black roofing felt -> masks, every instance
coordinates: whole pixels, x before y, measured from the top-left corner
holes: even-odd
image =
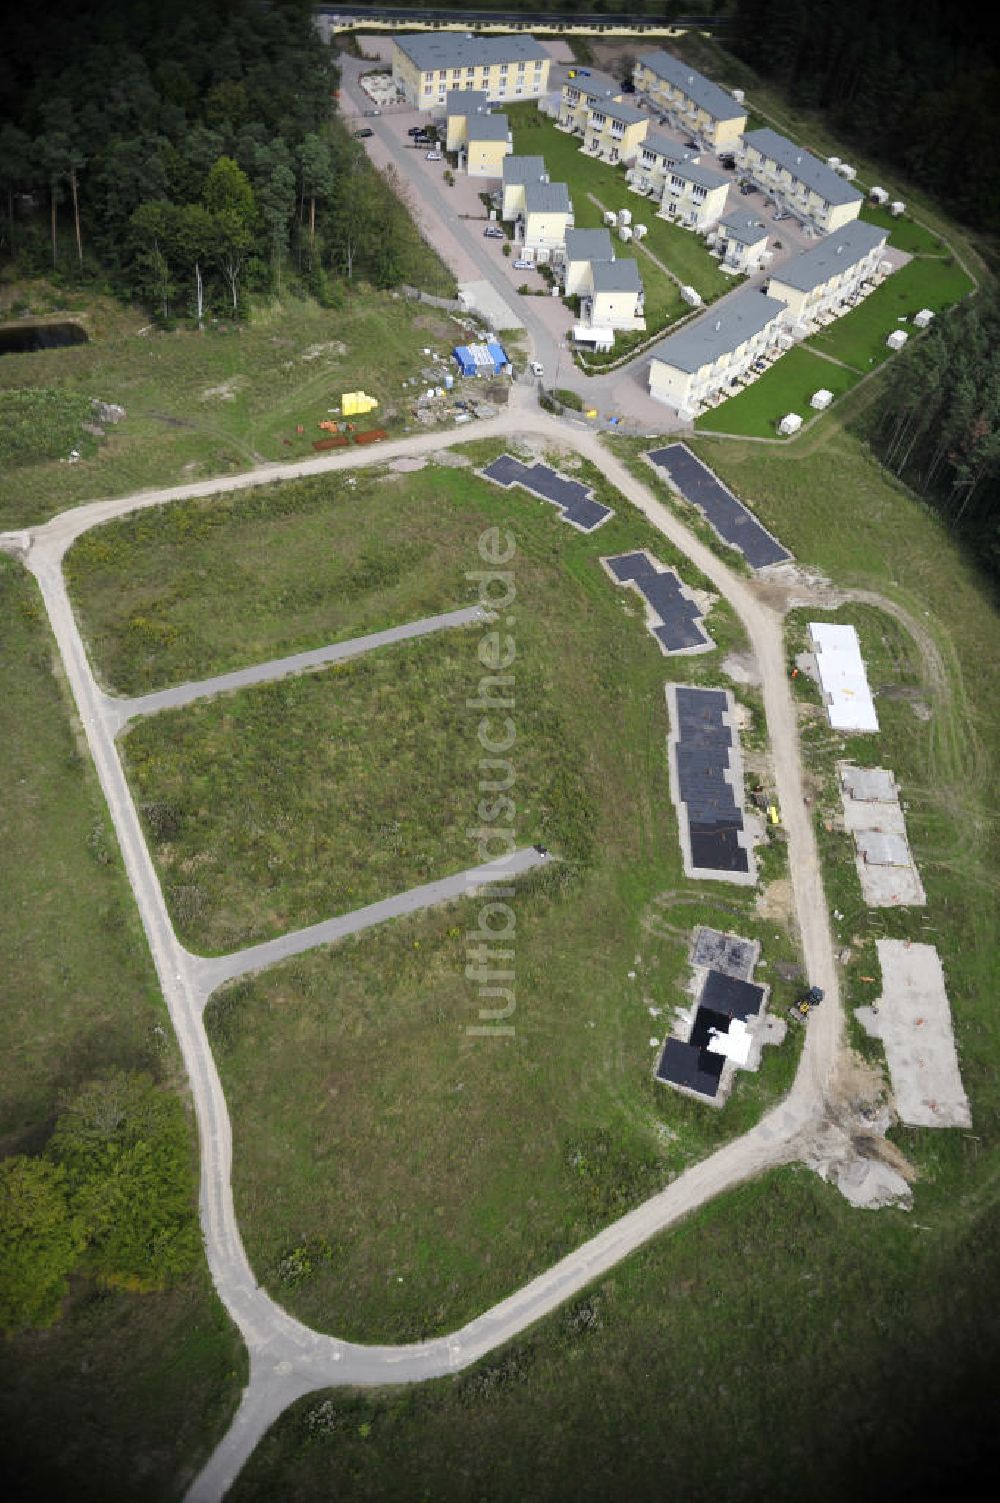
[[[729,706],[725,691],[678,686],[674,690],[678,740],[674,749],[677,769],[679,800],[687,815],[692,864],[697,869],[733,873],[749,873],[749,857],[737,838],[744,827],[742,809],[737,805],[733,787],[724,777],[730,766],[734,730],[721,719]]]
[[[700,998],[700,1009],[707,1009],[745,1022],[748,1017],[759,1013],[764,998],[764,988],[747,981],[732,977],[715,970],[709,970]]]
[[[525,465],[511,456],[504,453],[483,469],[483,475],[505,488],[515,484],[559,507],[562,518],[584,532],[593,531],[613,514],[612,510],[595,501],[589,488],[577,481],[571,480],[543,464]]]
[[[711,640],[701,625],[702,613],[698,605],[683,593],[680,579],[674,570],[657,567],[644,553],[636,552],[609,559],[607,563],[612,574],[621,584],[634,586],[644,597],[660,623],[651,627],[652,633],[665,651],[674,652],[711,645]]]
[[[715,530],[724,541],[741,552],[751,566],[758,569],[789,559],[792,555],[773,538],[753,515],[684,444],[676,443],[647,453],[647,457],[670,477],[672,482],[685,498],[700,508]]]
[[[670,1037],[666,1042],[657,1067],[656,1075],[658,1079],[686,1087],[713,1098],[717,1095],[724,1062],[723,1055],[711,1054],[705,1048]]]

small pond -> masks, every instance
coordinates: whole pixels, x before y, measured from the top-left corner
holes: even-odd
[[[11,353],[28,353],[80,344],[88,342],[88,335],[79,323],[68,322],[38,323],[25,322],[14,325],[0,326],[0,355]]]

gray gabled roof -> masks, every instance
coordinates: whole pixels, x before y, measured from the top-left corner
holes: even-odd
[[[725,230],[727,238],[748,245],[755,244],[768,235],[767,227],[758,218],[735,209],[719,221],[718,229]]]
[[[609,230],[602,228],[573,228],[566,231],[565,254],[567,263],[573,261],[612,261],[614,257],[614,249]]]
[[[484,90],[448,90],[446,97],[446,115],[470,115],[476,113],[487,113],[489,108],[489,96]]]
[[[591,101],[588,106],[591,111],[603,114],[609,119],[616,120],[627,126],[648,118],[642,111],[629,104],[613,100]]]
[[[654,132],[649,132],[641,144],[641,150],[649,150],[670,161],[690,161],[698,154],[678,145],[676,141]]]
[[[547,176],[544,159],[541,155],[512,155],[505,158],[503,164],[503,182],[505,186],[535,182],[540,182]]]
[[[605,99],[620,97],[623,91],[620,83],[605,73],[591,69],[589,77],[581,77],[578,70],[576,78],[565,80],[565,87],[577,89],[586,98]]]
[[[641,292],[643,286],[637,263],[634,259],[626,258],[612,261],[598,261],[592,264],[593,287],[595,292]]]
[[[721,187],[728,187],[730,180],[727,176],[714,171],[692,160],[669,162],[668,167],[672,174],[707,190],[713,190]]]
[[[689,373],[695,372],[733,350],[766,327],[770,322],[781,315],[787,305],[754,289],[747,289],[731,296],[653,348],[652,358]]]
[[[834,276],[850,268],[877,247],[885,244],[888,233],[885,229],[862,220],[855,220],[827,236],[817,245],[799,254],[773,271],[771,280],[805,292],[824,284]]]
[[[732,94],[666,51],[661,50],[639,57],[639,63],[654,72],[657,76],[680,90],[715,121],[746,117],[745,107],[738,103]]]
[[[467,124],[467,132],[470,145],[473,141],[486,142],[508,141],[510,131],[507,116],[502,113],[484,115],[477,115],[469,118]]]
[[[842,205],[862,201],[863,195],[837,174],[833,169],[803,148],[768,127],[744,133],[744,147],[754,148],[767,158],[774,161],[832,205]]]
[[[569,214],[571,206],[568,189],[564,182],[543,184],[539,183],[529,183],[525,185],[525,212],[562,212]]]
[[[392,40],[420,71],[447,69],[497,63],[549,60],[549,52],[530,35],[471,37],[445,32],[424,32],[395,35]]]

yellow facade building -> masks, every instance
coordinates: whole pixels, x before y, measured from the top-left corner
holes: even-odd
[[[830,234],[817,245],[787,261],[770,276],[767,290],[770,296],[782,301],[786,307],[785,319],[797,337],[813,331],[818,323],[840,315],[879,281],[888,231],[860,219]]]
[[[525,185],[523,217],[515,221],[515,237],[520,246],[519,254],[525,259],[541,264],[554,260],[563,260],[566,232],[573,224],[573,208],[566,183],[530,183]]]
[[[449,90],[470,89],[483,92],[491,102],[538,98],[548,91],[550,60],[547,50],[530,35],[494,36],[465,36],[442,31],[397,35],[392,38],[392,77],[409,105],[426,110],[444,107]]]
[[[745,134],[738,158],[741,169],[762,189],[774,198],[782,208],[813,225],[825,235],[858,218],[864,196],[827,164],[768,127]]]
[[[627,164],[633,161],[648,128],[648,117],[632,105],[615,99],[589,105],[585,126],[583,150],[607,162]]]
[[[654,347],[649,370],[649,394],[677,410],[681,418],[692,418],[719,395],[730,395],[757,360],[772,356],[791,342],[784,325],[785,303],[750,287],[731,296]]]
[[[470,177],[501,178],[504,159],[514,151],[507,116],[502,113],[468,116],[466,145],[459,155],[459,161]]]
[[[489,103],[487,95],[484,91],[474,90],[449,90],[446,96],[445,108],[446,124],[446,150],[450,152],[458,152],[468,143],[468,120],[473,116],[489,114]]]
[[[735,147],[747,124],[746,110],[734,95],[667,52],[661,50],[641,56],[636,63],[633,76],[637,92],[647,95],[676,128],[688,132],[697,141],[717,151]]]
[[[576,74],[565,82],[561,90],[559,123],[563,128],[582,136],[585,134],[590,110],[609,102],[621,102],[623,98],[622,86],[609,75],[593,70],[586,76]]]

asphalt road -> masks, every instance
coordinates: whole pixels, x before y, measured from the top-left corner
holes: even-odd
[[[103,694],[102,710],[108,721],[119,728],[135,718],[185,706],[202,698],[211,697],[317,670],[387,646],[414,639],[446,629],[467,625],[487,619],[487,613],[479,606],[463,608],[312,650],[298,653],[199,681],[193,681],[138,697],[127,698]]]
[[[513,411],[475,426],[475,438],[527,436],[573,447],[596,465],[705,575],[736,611],[748,634],[760,670],[778,797],[787,838],[793,900],[809,979],[825,989],[827,1000],[809,1023],[801,1064],[791,1091],[755,1128],[688,1171],[664,1190],[450,1337],[412,1345],[363,1347],[316,1333],[294,1319],[257,1285],[240,1238],[231,1189],[232,1140],[229,1113],[201,1020],[203,985],[192,959],[176,940],[115,745],[114,728],[90,668],[62,578],[61,559],[71,541],[97,522],[181,497],[214,494],[308,474],[381,463],[395,455],[424,453],[442,447],[441,433],[423,434],[381,445],[377,452],[351,452],[79,507],[30,532],[25,556],[22,535],[0,540],[0,548],[20,554],[39,582],[66,675],[104,792],[190,1081],[200,1134],[201,1170],[200,1211],[208,1261],[218,1293],[249,1348],[252,1376],[238,1416],[188,1493],[192,1503],[217,1503],[267,1428],[288,1402],[315,1388],[417,1381],[459,1370],[523,1331],[654,1236],[724,1190],[801,1154],[803,1142],[823,1127],[829,1088],[838,1063],[843,1027],[834,955],[815,839],[804,800],[796,715],[785,672],[781,615],[764,600],[765,588],[739,576],[681,524],[597,439],[540,412]]]

